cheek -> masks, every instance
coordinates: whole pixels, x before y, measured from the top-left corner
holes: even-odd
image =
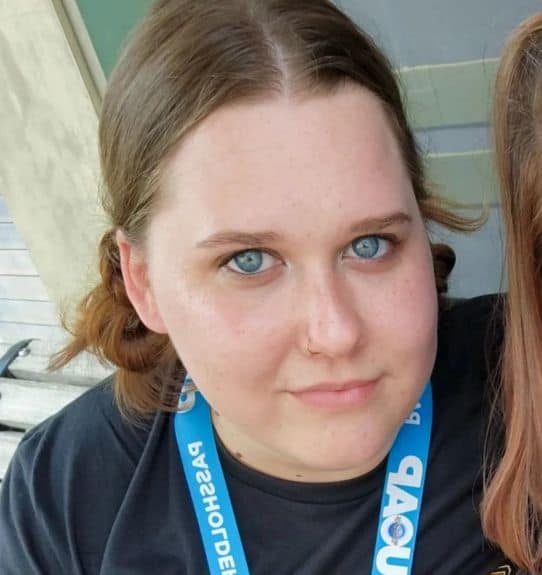
[[[432,357],[436,348],[436,339],[438,316],[438,302],[432,269],[430,267],[425,276],[419,275],[414,279],[405,281],[403,292],[403,307],[400,327],[403,340],[406,348],[415,347],[420,358]],[[420,353],[425,349],[427,350],[427,354]]]
[[[404,281],[403,300],[404,309],[403,318],[403,325],[401,331],[405,349],[412,351],[412,364],[416,365],[415,358],[419,358],[417,369],[426,371],[428,377],[433,366],[436,352],[437,342],[438,310],[438,301],[432,259],[428,248],[425,257],[420,257],[420,262],[413,271]]]
[[[430,371],[435,358],[438,314],[438,304],[431,255],[428,247],[421,243],[405,262],[393,279],[383,286],[378,294],[380,315],[378,325],[374,328],[380,330],[381,342],[386,342],[387,349],[392,350],[389,356],[395,365],[414,370],[420,373]]]
[[[196,381],[225,381],[240,380],[256,384],[274,368],[287,348],[285,327],[288,316],[285,303],[279,294],[271,294],[266,297],[258,297],[253,294],[231,293],[219,288],[213,289],[188,285],[178,278],[161,281],[155,293],[164,323],[181,359]]]

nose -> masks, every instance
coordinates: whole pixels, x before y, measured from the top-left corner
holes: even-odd
[[[312,278],[303,291],[302,301],[300,306],[304,314],[300,339],[300,348],[311,356],[319,355],[332,358],[349,356],[360,346],[366,329],[360,315],[352,288],[344,279],[331,272],[324,277]]]

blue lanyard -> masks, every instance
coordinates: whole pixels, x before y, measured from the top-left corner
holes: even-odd
[[[197,391],[188,375],[179,402],[187,410],[175,414],[174,423],[177,444],[202,538],[210,575],[249,575],[249,570],[219,457],[214,436],[209,406]],[[389,453],[371,575],[410,575],[412,567],[428,459],[432,422],[432,395],[430,381],[425,388],[420,401],[402,426]]]
[[[388,457],[386,474],[380,509],[380,516],[375,546],[371,575],[411,575],[412,568],[428,460],[432,425],[432,389],[429,381],[415,408],[400,429]]]

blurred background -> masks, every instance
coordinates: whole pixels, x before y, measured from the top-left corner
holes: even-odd
[[[39,338],[32,355],[36,370],[43,369],[47,355],[58,347],[66,335],[58,323],[58,309],[69,309],[94,280],[96,244],[105,224],[96,198],[100,183],[97,149],[97,119],[107,79],[129,32],[150,4],[150,0],[0,0],[0,285],[0,355],[22,338]],[[491,138],[488,126],[492,85],[498,60],[505,38],[521,20],[542,8],[539,0],[408,0],[341,0],[336,2],[383,46],[400,73],[409,110],[421,147],[426,152],[429,175],[438,192],[462,203],[467,213],[477,215],[484,204],[490,212],[487,226],[470,237],[433,229],[433,236],[454,246],[458,261],[451,280],[451,295],[465,297],[505,289],[502,265],[502,239],[497,194],[490,154]]]

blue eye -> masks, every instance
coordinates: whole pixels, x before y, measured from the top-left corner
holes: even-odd
[[[261,252],[256,250],[249,250],[236,255],[232,259],[233,261],[242,272],[251,274],[258,272],[261,266],[263,258]]]
[[[269,254],[260,250],[252,249],[235,254],[227,263],[226,267],[239,274],[246,275],[254,275],[262,272],[269,268],[273,265],[275,258]]]
[[[390,240],[377,236],[364,236],[356,239],[351,243],[351,247],[356,257],[363,259],[377,259],[385,255],[390,250]]]

